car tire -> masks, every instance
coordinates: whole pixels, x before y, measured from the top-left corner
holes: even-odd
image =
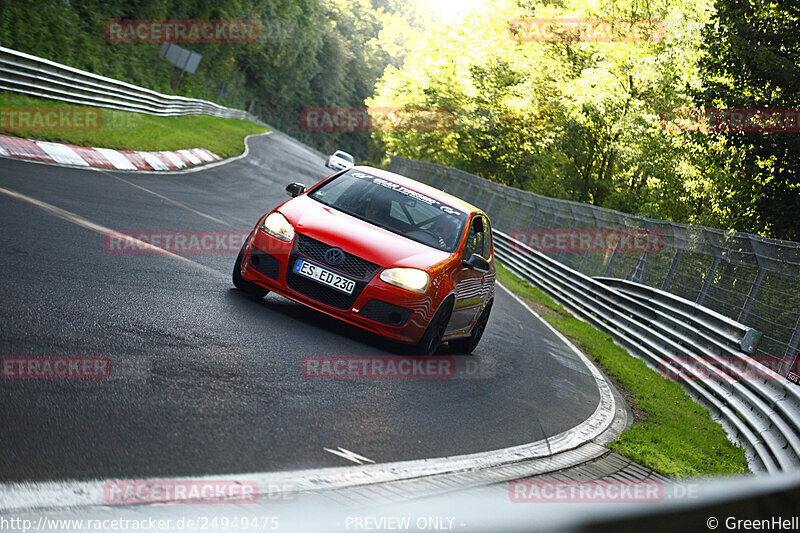
[[[232,278],[233,283],[236,288],[249,295],[258,298],[262,298],[268,294],[269,290],[247,280],[241,275],[241,266],[245,247],[243,246],[238,255],[233,269]]]
[[[453,302],[452,298],[448,298],[440,307],[430,322],[425,332],[420,340],[415,347],[415,353],[421,355],[434,355],[441,343],[441,340],[445,332],[453,311]]]
[[[451,349],[464,354],[471,354],[479,343],[487,325],[493,303],[493,299],[487,305],[481,313],[475,325],[472,329],[470,336],[464,338],[452,340],[448,342]]]

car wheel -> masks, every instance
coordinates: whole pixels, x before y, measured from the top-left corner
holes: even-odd
[[[449,341],[449,346],[454,350],[466,354],[471,354],[477,346],[480,341],[488,322],[489,316],[493,303],[493,299],[483,310],[471,332],[469,337]]]
[[[441,344],[441,340],[446,330],[446,328],[450,320],[453,308],[453,299],[447,299],[440,307],[430,322],[420,341],[415,347],[416,353],[422,355],[433,355]]]
[[[250,295],[259,298],[263,298],[270,291],[249,281],[242,277],[241,272],[241,266],[245,247],[243,246],[238,255],[233,269],[232,278],[233,283],[236,288]]]

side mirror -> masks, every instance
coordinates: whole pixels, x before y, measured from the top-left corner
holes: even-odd
[[[292,183],[286,187],[286,191],[288,195],[294,198],[304,193],[305,191],[305,185],[298,183]]]
[[[490,269],[489,262],[479,255],[477,254],[472,254],[469,259],[462,261],[463,267],[474,270],[481,273],[488,273]]]

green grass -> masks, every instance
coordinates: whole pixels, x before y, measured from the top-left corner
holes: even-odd
[[[94,147],[148,151],[173,150],[191,148],[205,148],[224,158],[241,154],[244,150],[244,136],[269,131],[265,128],[245,120],[220,118],[207,115],[195,115],[175,117],[162,117],[107,109],[73,105],[62,102],[31,97],[20,94],[0,91],[0,132],[15,136]],[[16,108],[29,111],[33,108],[59,108],[71,110],[82,109],[98,113],[95,128],[73,131],[64,130],[60,125],[50,130],[44,129],[19,129],[17,120],[8,112]]]
[[[709,411],[689,398],[678,383],[667,380],[614,343],[611,336],[571,316],[542,291],[532,286],[498,264],[498,279],[503,285],[528,302],[549,323],[566,336],[610,375],[623,390],[634,411],[641,419],[609,445],[610,449],[658,472],[675,478],[741,473],[748,472],[744,450],[728,440],[722,427],[710,418]]]

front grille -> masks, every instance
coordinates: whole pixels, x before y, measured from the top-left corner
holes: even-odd
[[[301,276],[290,271],[287,274],[287,283],[289,287],[299,293],[333,307],[344,310],[350,309],[367,283],[357,281],[352,296],[328,287],[316,281]],[[294,259],[290,264],[294,265]]]
[[[372,277],[381,266],[378,265],[346,252],[344,261],[340,264],[335,266],[329,266],[325,260],[325,254],[332,246],[299,233],[297,241],[297,250],[303,255],[328,267],[359,279],[367,279]]]

